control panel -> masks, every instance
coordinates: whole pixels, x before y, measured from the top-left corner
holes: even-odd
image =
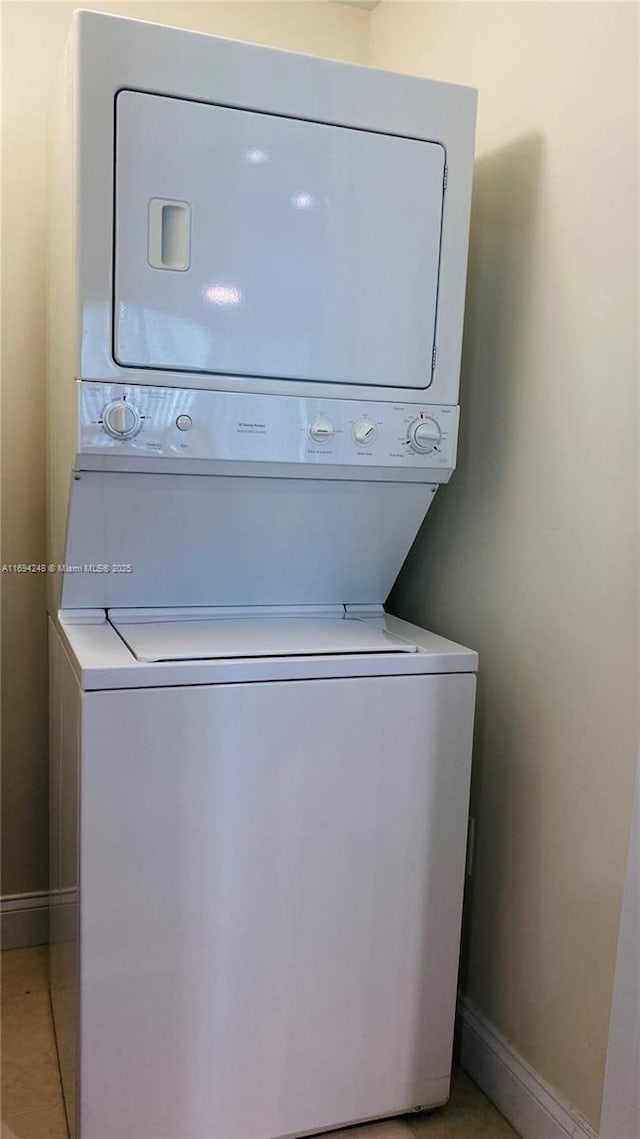
[[[79,383],[79,452],[84,454],[141,455],[184,459],[249,461],[450,470],[455,464],[458,421],[457,406],[310,399],[297,397],[86,382]]]

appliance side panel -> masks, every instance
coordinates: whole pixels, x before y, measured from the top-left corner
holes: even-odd
[[[464,869],[475,677],[457,674],[86,693],[83,735],[82,815],[82,1139],[193,1139],[260,1139],[311,1132],[446,1101],[449,1083]]]
[[[67,1118],[72,1139],[76,1133],[77,1053],[77,1032],[79,1007],[78,932],[79,883],[78,878],[79,796],[79,749],[81,714],[81,692],[55,625],[50,621],[50,636],[51,733],[50,771],[51,841],[50,978],[51,1001]]]
[[[60,763],[61,744],[60,740],[61,712],[60,699],[62,659],[62,644],[52,621],[48,621],[49,694],[49,883],[50,899],[49,922],[50,949],[49,960],[51,997],[54,1004],[54,993],[62,987],[59,972],[59,957],[56,947],[61,941],[59,896],[60,897]]]
[[[57,567],[64,561],[70,483],[77,445],[77,392],[76,377],[79,373],[78,353],[80,332],[76,274],[77,252],[76,197],[77,189],[76,102],[75,69],[76,43],[72,34],[63,57],[49,114],[48,135],[47,322],[47,562]],[[49,612],[55,615],[60,605],[61,575],[58,571],[48,574]]]
[[[464,91],[466,106],[455,117],[456,126],[447,137],[446,184],[442,222],[441,256],[438,293],[435,356],[435,364],[429,394],[433,401],[458,403],[465,305],[475,141],[476,111],[476,92]]]

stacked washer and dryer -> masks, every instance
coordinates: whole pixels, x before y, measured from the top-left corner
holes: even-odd
[[[87,12],[76,13],[52,119],[49,331],[50,561],[61,567],[51,580],[51,731],[52,1001],[70,1130],[79,1139],[266,1139],[307,1134],[443,1103],[449,1094],[477,655],[385,612],[383,604],[435,493],[454,468],[476,97],[473,90]]]

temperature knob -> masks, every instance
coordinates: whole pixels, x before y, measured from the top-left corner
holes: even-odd
[[[319,416],[310,424],[309,433],[312,439],[318,443],[324,443],[330,441],[334,433],[334,428],[331,422],[323,416]]]
[[[106,432],[116,439],[128,439],[136,435],[142,426],[140,416],[136,409],[130,404],[124,401],[117,401],[108,405],[103,412],[103,425]]]
[[[408,441],[413,451],[423,454],[428,454],[436,448],[441,439],[441,432],[439,426],[435,420],[431,418],[417,418],[409,425],[408,434]]]
[[[374,423],[370,420],[365,418],[357,421],[353,429],[353,436],[354,440],[359,446],[364,447],[368,446],[373,443],[377,435],[377,429]]]

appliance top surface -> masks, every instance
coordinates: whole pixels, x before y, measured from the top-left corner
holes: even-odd
[[[139,30],[141,34],[159,33],[184,40],[205,42],[217,41],[254,49],[272,56],[302,56],[307,59],[329,61],[336,68],[364,73],[374,73],[400,79],[417,88],[429,84],[467,91],[475,96],[478,90],[467,84],[454,84],[386,69],[374,68],[368,65],[294,50],[199,30],[186,28],[155,21],[78,7],[74,10],[73,17],[76,28],[86,36],[100,36],[106,27],[121,28],[125,35],[129,29],[132,34]]]
[[[358,612],[346,612],[337,606],[303,612],[297,616],[282,610],[268,616],[263,610],[250,617],[238,610],[222,617],[204,609],[187,616],[184,611],[110,610],[107,618],[103,610],[59,613],[58,629],[81,687],[86,690],[144,687],[174,687],[183,685],[338,678],[357,676],[476,672],[477,653],[381,611],[364,607]]]

